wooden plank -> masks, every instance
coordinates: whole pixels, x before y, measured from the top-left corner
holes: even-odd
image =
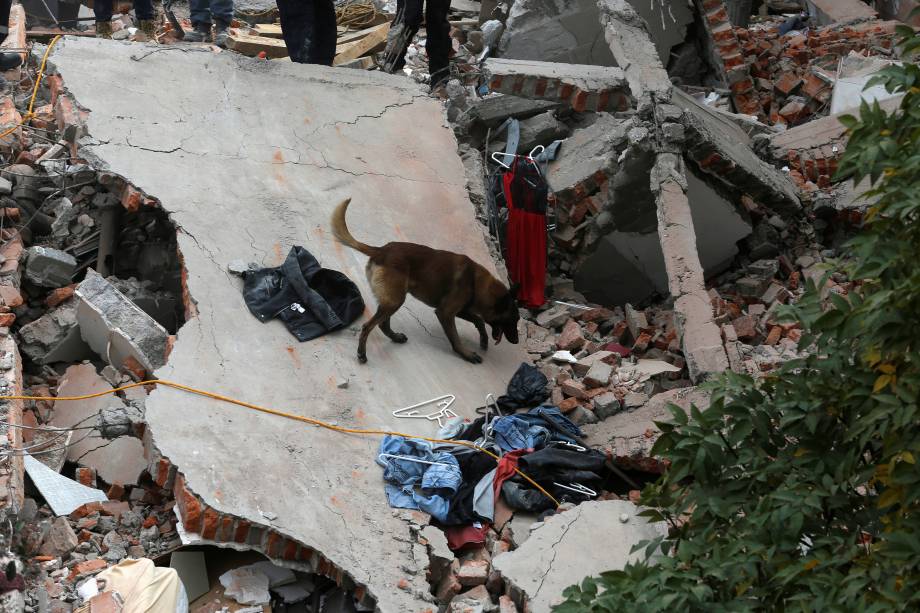
[[[228,48],[244,55],[254,57],[258,56],[260,52],[265,52],[267,58],[272,59],[282,58],[288,56],[288,51],[284,41],[272,38],[261,36],[254,36],[245,34],[236,29],[231,28],[227,44]]]
[[[335,58],[332,65],[339,65],[362,56],[371,51],[378,46],[386,42],[390,24],[387,22],[377,26],[361,38],[356,41],[337,46]]]
[[[375,66],[374,58],[370,56],[363,56],[338,65],[339,67],[365,70],[369,70]]]
[[[280,24],[256,24],[253,29],[255,35],[265,37],[280,39],[282,38],[282,32]]]

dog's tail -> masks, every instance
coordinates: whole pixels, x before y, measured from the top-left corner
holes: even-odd
[[[349,197],[337,205],[332,215],[331,224],[333,234],[338,241],[366,255],[371,256],[375,255],[380,249],[360,242],[353,237],[347,227],[345,216],[349,204],[351,200]]]

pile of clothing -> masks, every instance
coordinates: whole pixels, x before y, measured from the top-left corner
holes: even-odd
[[[483,407],[486,414],[469,423],[457,417],[444,425],[436,437],[440,439],[464,441],[489,451],[500,459],[462,444],[433,443],[399,436],[386,436],[381,443],[377,460],[384,470],[385,491],[390,505],[397,508],[418,509],[428,513],[444,528],[451,548],[456,549],[483,542],[495,515],[496,501],[501,497],[510,509],[540,514],[554,512],[555,502],[517,472],[524,473],[557,501],[579,503],[596,497],[607,477],[606,454],[578,445],[584,433],[556,407],[545,403],[547,380],[539,371],[523,363],[509,386],[508,393],[490,407]],[[538,406],[525,406],[532,402]]]

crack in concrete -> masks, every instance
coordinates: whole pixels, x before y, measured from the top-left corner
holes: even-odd
[[[550,547],[553,551],[553,555],[550,561],[546,572],[541,576],[539,584],[531,599],[535,600],[540,592],[544,584],[547,577],[552,570],[557,554],[556,546],[562,541],[572,526],[581,517],[581,511],[580,507],[576,507],[567,513],[575,513],[576,515],[567,525],[559,537]]]
[[[403,308],[418,324],[431,338],[439,338],[432,333],[422,322],[418,316],[409,308],[404,306]]]

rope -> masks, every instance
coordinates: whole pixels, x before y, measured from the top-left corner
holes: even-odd
[[[349,428],[335,425],[316,419],[250,403],[219,394],[202,390],[167,380],[147,380],[126,385],[106,391],[78,396],[55,397],[31,396],[0,396],[0,401],[11,400],[52,401],[79,401],[93,399],[138,387],[150,385],[160,385],[268,414],[306,423],[340,433],[362,435],[388,435],[421,440],[433,443],[459,445],[479,451],[500,462],[501,457],[488,450],[467,441],[439,439],[386,430]],[[515,467],[514,472],[536,488],[558,507],[561,503],[529,476]]]
[[[0,139],[4,138],[18,129],[34,117],[33,109],[38,90],[44,75],[47,59],[56,43],[61,39],[61,35],[57,35],[50,42],[43,56],[39,71],[35,81],[32,94],[29,103],[27,112],[18,124],[0,134]]]
[[[336,8],[336,18],[338,26],[359,30],[371,26],[381,13],[377,9],[372,2],[365,2],[360,1],[345,4]]]

